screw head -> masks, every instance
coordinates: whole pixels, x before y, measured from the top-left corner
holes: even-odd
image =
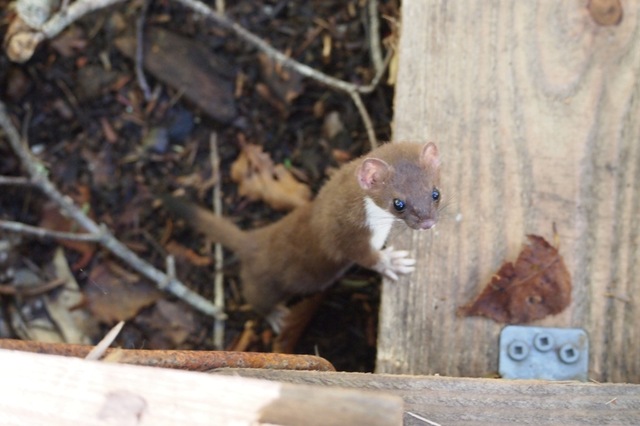
[[[552,349],[554,344],[553,338],[550,333],[542,332],[537,334],[534,338],[534,346],[538,351],[542,352],[546,352]]]
[[[529,347],[524,341],[520,340],[515,340],[510,343],[507,349],[507,354],[508,352],[509,357],[516,361],[521,361],[525,359],[529,354]]]
[[[572,344],[569,343],[562,346],[559,350],[558,354],[561,361],[567,364],[571,364],[577,362],[580,357],[580,353],[578,349]]]

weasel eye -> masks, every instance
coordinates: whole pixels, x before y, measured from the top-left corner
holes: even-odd
[[[431,195],[433,200],[437,202],[440,198],[440,191],[436,188],[434,188]]]
[[[402,200],[396,198],[396,199],[393,200],[394,207],[396,211],[400,212],[404,210],[406,206],[406,203]]]

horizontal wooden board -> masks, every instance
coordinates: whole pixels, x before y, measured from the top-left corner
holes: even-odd
[[[324,372],[275,371],[250,369],[223,369],[213,372],[217,374],[228,374],[300,384],[362,389],[374,389],[402,397],[405,402],[404,424],[422,426],[429,424],[408,413],[414,414],[439,425],[467,425],[471,426],[509,424],[562,425],[640,425],[640,385],[618,384],[603,384],[572,382],[552,382],[525,380],[484,379],[397,375]]]
[[[284,384],[247,378],[214,376],[209,374],[93,361],[65,357],[4,350],[0,350],[0,423],[8,425],[224,425],[294,424],[321,425],[365,424],[370,425],[401,425],[402,400],[398,397],[377,392]]]

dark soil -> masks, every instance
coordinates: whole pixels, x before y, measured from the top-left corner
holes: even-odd
[[[264,225],[282,216],[261,202],[251,203],[238,196],[228,172],[243,143],[260,144],[276,163],[285,163],[316,191],[340,162],[366,152],[369,146],[362,120],[349,96],[313,81],[263,66],[255,48],[173,2],[153,1],[146,15],[147,43],[156,45],[148,32],[159,29],[205,47],[206,52],[190,49],[194,62],[184,63],[176,50],[161,58],[159,67],[179,74],[165,75],[148,67],[145,74],[155,98],[146,102],[136,77],[134,62],[115,40],[132,36],[141,2],[126,3],[82,18],[54,42],[43,43],[27,64],[14,64],[0,53],[0,95],[15,122],[19,123],[34,153],[48,166],[50,178],[61,190],[85,204],[97,222],[106,224],[121,241],[158,268],[163,269],[169,240],[206,258],[212,251],[203,238],[182,224],[174,223],[153,201],[153,195],[183,189],[188,197],[201,204],[211,206],[210,134],[217,133],[221,165],[224,212],[245,228]],[[368,83],[374,74],[369,53],[369,28],[365,1],[258,1],[227,2],[227,15],[253,33],[295,59],[329,75],[355,83]],[[295,346],[295,353],[316,353],[330,360],[340,371],[373,371],[380,286],[376,274],[355,268],[326,293],[315,316]],[[211,320],[167,295],[127,315],[115,308],[107,313],[97,308],[93,295],[84,294],[85,303],[74,308],[89,310],[100,325],[90,339],[95,343],[118,318],[128,321],[117,343],[128,348],[211,349]],[[272,351],[273,337],[267,324],[242,306],[233,256],[227,252],[225,272],[228,319],[226,331],[226,347],[235,349],[248,320],[255,321],[246,350]],[[0,185],[0,218],[42,226],[50,216],[45,197],[36,190]],[[65,254],[83,293],[91,286],[101,287],[99,265],[122,265],[101,248],[83,258],[84,251],[65,246]],[[27,264],[38,271],[50,262],[58,242],[23,237],[12,246],[11,260],[0,267],[17,268]],[[374,123],[378,140],[389,140],[393,88],[384,84],[363,99]],[[212,299],[213,264],[200,266],[187,257],[177,259],[177,276],[197,293]],[[214,86],[221,94],[211,112],[198,98],[189,98],[179,78],[201,78],[195,68],[201,59],[203,68],[212,67],[211,80],[197,84]],[[23,337],[11,316],[34,303],[6,293],[1,306],[4,319],[0,332],[3,337]],[[0,175],[17,176],[23,175],[18,161],[0,136]],[[14,17],[6,0],[0,0],[0,36]],[[338,117],[345,129],[330,137],[326,129],[329,114]],[[380,14],[394,17],[398,14],[396,1],[380,2]],[[129,296],[125,293],[108,302],[114,307]],[[391,32],[386,20],[381,19],[382,37]],[[1,284],[11,284],[12,275],[0,273]],[[192,325],[181,324],[183,317],[193,318]],[[175,333],[182,326],[186,333]],[[2,242],[10,237],[0,234]]]

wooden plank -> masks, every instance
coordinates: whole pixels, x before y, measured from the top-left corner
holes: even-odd
[[[567,382],[550,382],[526,380],[519,381],[513,380],[441,377],[351,373],[282,371],[249,369],[217,369],[214,374],[229,374],[299,384],[335,387],[379,390],[402,397],[405,402],[404,425],[422,425],[429,424],[412,416],[407,411],[435,423],[445,425],[488,425],[511,424],[562,425],[601,425],[605,424],[628,425],[640,425],[640,385]]]
[[[225,377],[193,372],[90,361],[75,358],[0,350],[0,414],[1,424],[92,425],[116,424],[121,425],[241,425],[276,424],[335,425],[352,424],[401,425],[402,401],[399,397],[374,392],[349,389],[329,389],[311,386],[284,384],[237,377]]]
[[[384,284],[376,371],[475,377],[497,372],[499,324],[480,318],[463,319],[456,317],[456,309],[474,297],[505,260],[515,260],[527,234],[538,234],[553,242],[552,223],[557,225],[561,252],[573,278],[572,304],[563,314],[540,321],[536,325],[586,328],[591,340],[590,377],[599,381],[640,382],[640,149],[640,45],[639,28],[640,2],[622,1],[623,19],[617,26],[598,25],[587,8],[588,1],[540,1],[407,0],[403,2],[399,69],[395,105],[395,140],[437,140],[443,159],[442,192],[450,204],[434,232],[393,234],[390,243],[419,254],[418,272],[400,282]]]

